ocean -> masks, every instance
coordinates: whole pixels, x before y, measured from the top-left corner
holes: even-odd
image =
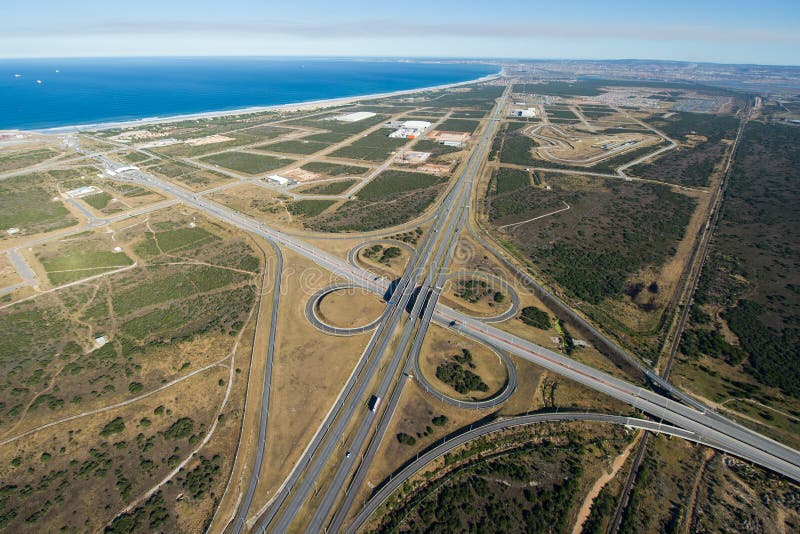
[[[365,60],[246,58],[93,58],[89,59],[0,59],[0,129],[37,129],[236,109],[255,106],[266,106],[397,91],[466,81],[499,72],[495,65]]]

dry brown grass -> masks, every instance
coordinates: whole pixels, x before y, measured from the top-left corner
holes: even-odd
[[[78,477],[62,494],[63,501],[52,507],[37,523],[41,525],[73,525],[75,529],[101,530],[104,524],[112,519],[125,504],[114,487],[114,466],[119,466],[132,485],[131,499],[136,498],[148,490],[169,471],[168,465],[161,462],[174,453],[174,446],[179,444],[156,438],[154,449],[141,456],[154,460],[154,470],[149,475],[138,467],[140,455],[135,444],[137,434],[153,435],[166,429],[179,417],[192,417],[196,431],[202,423],[206,429],[211,426],[226,389],[217,385],[220,379],[227,380],[228,370],[223,367],[215,367],[181,383],[136,403],[106,412],[72,421],[23,438],[0,449],[3,458],[21,458],[20,467],[15,468],[5,462],[0,468],[3,480],[15,480],[23,485],[29,479],[33,485],[41,477],[54,470],[74,470],[68,465],[73,461],[80,463],[92,461],[91,450],[107,452],[112,460],[110,474],[101,478],[93,477],[83,482]],[[125,431],[106,438],[99,435],[100,429],[115,417],[122,417],[125,422]],[[25,500],[25,509],[19,510],[18,519],[22,520],[42,506],[43,502],[39,497]],[[192,449],[183,441],[177,454],[182,459],[188,457]],[[154,408],[163,406],[172,413],[161,416],[154,415]],[[145,429],[138,421],[146,416],[153,425]],[[52,456],[45,466],[39,456],[46,452]],[[128,444],[124,449],[117,449],[109,444],[123,442]],[[84,514],[85,510],[93,510],[93,514]]]
[[[331,276],[313,277],[307,273],[318,268],[310,261],[292,252],[284,251],[285,273],[283,281],[270,402],[270,422],[267,434],[267,447],[253,511],[258,510],[272,495],[291,470],[323,420],[361,355],[371,334],[347,337],[341,337],[324,334],[312,326],[305,317],[305,303],[313,292],[338,280]]]
[[[318,303],[320,318],[327,324],[338,327],[349,328],[363,326],[375,320],[382,312],[385,307],[385,302],[373,293],[362,289],[349,288],[328,293]]]
[[[357,258],[360,265],[377,274],[393,279],[401,277],[410,258],[409,252],[404,249],[400,248],[401,252],[398,256],[386,262],[381,262],[376,258],[372,258],[365,255],[364,252],[368,247],[363,247],[358,253]],[[393,246],[391,242],[385,242],[384,248]],[[378,256],[381,254],[379,251]]]
[[[491,413],[491,409],[478,411],[459,409],[444,403],[430,396],[414,381],[409,381],[402,394],[397,410],[394,415],[367,475],[364,486],[360,489],[351,511],[356,511],[370,494],[373,488],[409,459],[446,434],[480,419]],[[396,436],[400,431],[416,437],[417,432],[425,432],[427,425],[433,429],[433,433],[417,439],[415,445],[410,446],[399,443]],[[444,415],[449,419],[445,426],[439,427],[432,424],[432,417]]]
[[[289,197],[260,186],[249,184],[243,184],[234,186],[210,195],[210,199],[225,205],[262,222],[278,227],[285,227],[301,229],[303,226],[285,209],[285,204],[290,201]]]
[[[420,367],[423,374],[428,381],[438,389],[450,397],[466,400],[487,398],[498,392],[507,380],[507,372],[501,358],[493,351],[483,345],[453,334],[438,325],[431,325],[420,352]],[[474,391],[464,394],[460,394],[453,388],[436,377],[436,369],[440,365],[453,360],[453,355],[461,355],[462,349],[470,350],[475,368],[468,368],[480,377],[489,388],[486,392]]]

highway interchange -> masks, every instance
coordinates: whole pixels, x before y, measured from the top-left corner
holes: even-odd
[[[509,353],[621,401],[651,416],[657,423],[666,422],[681,430],[675,435],[725,451],[800,482],[800,453],[727,419],[683,393],[645,366],[626,354],[628,361],[666,394],[661,394],[612,376],[513,335],[437,302],[447,275],[447,267],[461,231],[467,229],[486,244],[470,225],[469,210],[472,185],[484,159],[506,99],[505,95],[499,101],[464,170],[434,214],[432,225],[411,257],[362,356],[322,426],[291,473],[263,513],[253,514],[253,499],[264,451],[269,400],[270,366],[265,371],[256,459],[248,486],[230,529],[234,532],[247,530],[283,532],[293,525],[302,507],[319,492],[327,467],[334,471],[307,527],[309,532],[342,528],[357,491],[342,492],[346,488],[356,488],[364,476],[386,430],[405,383],[409,380],[430,321],[504,352]],[[200,211],[298,253],[353,285],[383,295],[391,285],[388,280],[237,212],[142,171],[132,169],[113,178],[155,188]],[[387,399],[375,414],[365,407],[372,394]],[[273,305],[270,337],[273,341],[279,301],[277,291]],[[123,166],[104,156],[95,156],[107,170]],[[344,455],[340,437],[344,436],[351,454]],[[399,328],[399,342],[392,345]],[[269,363],[274,344],[270,343]]]

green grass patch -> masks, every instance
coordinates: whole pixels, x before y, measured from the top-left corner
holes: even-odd
[[[330,146],[330,144],[302,139],[296,139],[294,140],[289,140],[266,145],[262,145],[257,148],[260,150],[284,153],[307,155],[318,152]]]
[[[138,255],[144,258],[149,258],[157,255],[191,247],[195,247],[221,239],[208,231],[200,227],[183,227],[158,231],[154,234],[151,232],[147,232],[143,241],[141,241],[134,246],[134,251]]]
[[[407,143],[407,139],[388,137],[389,130],[383,129],[378,130],[358,139],[348,146],[342,148],[330,154],[331,156],[352,159],[356,159],[372,161],[382,161],[386,159],[390,153]]]
[[[359,180],[341,180],[339,181],[331,182],[315,185],[299,191],[303,194],[326,195],[337,195],[343,193],[354,185]]]
[[[56,195],[56,191],[36,181],[35,174],[7,179],[0,181],[0,230],[16,227],[29,232],[46,231],[69,226],[77,222],[69,213],[60,200],[55,202],[51,200]]]
[[[15,152],[8,154],[0,155],[0,172],[4,172],[23,168],[38,164],[46,160],[56,156],[59,152],[45,148],[19,152]]]
[[[252,175],[262,174],[290,164],[295,160],[284,158],[277,158],[272,156],[232,151],[234,152],[226,152],[205,157],[202,160],[213,165]]]
[[[113,197],[109,194],[104,191],[97,194],[90,195],[82,198],[81,200],[90,206],[98,210],[101,210],[107,207],[107,206]]]
[[[327,176],[332,177],[347,175],[361,175],[367,172],[368,168],[364,167],[331,163],[323,162],[312,162],[303,166],[302,169],[306,170]]]
[[[508,168],[499,168],[496,172],[494,178],[494,187],[496,194],[501,194],[516,190],[521,188],[530,186],[530,179],[529,172],[523,170]]]
[[[368,201],[378,201],[387,199],[406,192],[419,189],[424,189],[441,183],[447,179],[429,174],[390,170],[383,172],[358,192],[358,196],[359,200]]]
[[[425,139],[417,141],[413,148],[417,151],[427,152],[431,154],[431,158],[436,159],[440,156],[462,151],[462,148],[447,146],[437,142]]]
[[[462,119],[451,118],[446,120],[437,126],[436,129],[442,131],[450,131],[474,133],[480,124],[478,120]]]
[[[315,217],[337,202],[334,200],[317,200],[311,199],[309,200],[301,200],[288,203],[287,208],[292,215],[309,218],[310,217]]]
[[[134,261],[123,253],[115,253],[110,250],[104,250],[103,247],[111,247],[111,245],[103,241],[91,240],[82,240],[78,242],[67,243],[55,256],[38,254],[38,258],[47,272],[50,281],[54,286],[70,282],[98,274],[121,267],[131,265]]]
[[[356,231],[369,231],[405,223],[423,212],[437,197],[446,179],[426,174],[400,171],[385,171],[359,192],[356,199],[347,201],[331,213],[324,214],[310,222],[309,226],[317,230],[327,232]]]
[[[187,297],[245,281],[249,276],[236,271],[201,265],[184,268],[177,266],[155,266],[146,269],[144,275],[147,279],[146,283],[138,284],[129,289],[116,292],[113,297],[113,304],[115,313],[123,315],[144,307]]]

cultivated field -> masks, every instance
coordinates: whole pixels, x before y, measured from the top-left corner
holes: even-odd
[[[0,388],[0,404],[4,407],[0,425],[2,455],[10,460],[0,468],[0,477],[14,483],[4,486],[1,515],[5,527],[49,529],[48,525],[78,530],[100,530],[130,503],[143,505],[115,521],[110,531],[122,531],[147,520],[153,528],[194,529],[208,518],[213,508],[213,493],[219,492],[232,459],[236,441],[211,439],[218,426],[228,426],[227,432],[238,433],[236,418],[226,424],[225,413],[240,406],[224,405],[231,377],[236,376],[231,354],[240,344],[256,296],[255,283],[260,261],[245,238],[188,212],[172,212],[169,217],[155,216],[114,228],[113,234],[88,233],[41,247],[37,255],[54,283],[74,281],[72,285],[0,309],[0,322],[6,335],[0,342],[4,380]],[[185,466],[185,474],[147,500],[139,498],[178,466]],[[110,268],[111,253],[115,265],[137,263],[120,272],[89,278]],[[49,488],[49,499],[42,500],[28,488]],[[112,240],[132,254],[107,252]],[[248,352],[238,355],[245,360],[236,367],[246,367]],[[183,493],[184,502],[175,502],[176,494]],[[81,513],[88,508],[96,509],[94,514]]]

